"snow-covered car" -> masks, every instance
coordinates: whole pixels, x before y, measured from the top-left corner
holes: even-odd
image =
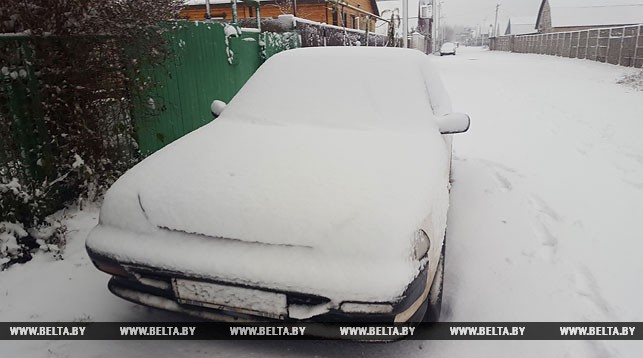
[[[443,44],[440,49],[440,54],[441,56],[446,55],[455,55],[457,46],[455,43],[447,42]]]
[[[137,303],[214,320],[276,320],[412,322],[436,318],[440,307],[445,236],[450,182],[451,134],[467,131],[469,116],[452,112],[448,97],[429,58],[417,50],[386,48],[309,48],[284,51],[265,62],[227,106],[216,100],[211,108],[219,118],[151,155],[123,175],[106,193],[97,225],[88,236],[86,249],[97,268],[113,276],[108,285],[113,294]]]

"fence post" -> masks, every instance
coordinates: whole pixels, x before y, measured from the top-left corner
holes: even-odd
[[[555,43],[555,48],[554,45],[552,50],[554,51],[553,55],[558,55],[558,47],[559,43],[560,33],[558,33],[554,36],[552,36],[552,46]]]
[[[577,43],[577,47],[576,56],[574,57],[578,58],[579,57],[579,53],[580,39],[581,33],[579,30],[578,34]]]
[[[328,46],[327,45],[327,43],[326,28],[325,23],[322,28],[323,44],[324,47]]]
[[[641,26],[643,25],[638,25],[637,28],[637,34],[634,46],[635,46],[634,52],[633,63],[632,67],[636,67],[638,59],[638,52],[639,42],[639,38],[641,34]]]
[[[587,58],[589,54],[589,30],[585,30],[587,33],[587,38],[585,38],[585,58]]]
[[[594,61],[598,61],[598,52],[600,36],[600,30],[601,29],[597,30],[596,42],[595,51],[595,56]]]
[[[625,36],[625,27],[622,28],[622,29],[620,45],[619,54],[618,65],[621,65],[622,61],[623,44]]]
[[[607,47],[605,57],[605,63],[609,63],[610,45],[611,40],[612,36],[612,28],[610,28],[609,31],[607,43]]]
[[[256,8],[257,26],[259,33],[261,33],[261,22],[260,9],[260,5],[258,2]]]
[[[370,20],[368,17],[367,19],[365,32],[366,42],[366,47],[370,46],[369,45],[369,36]]]

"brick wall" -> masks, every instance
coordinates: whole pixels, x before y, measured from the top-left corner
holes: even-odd
[[[539,14],[540,18],[540,20],[538,24],[538,32],[545,33],[550,32],[552,31],[551,16],[551,9],[547,0],[543,5],[541,13]]]

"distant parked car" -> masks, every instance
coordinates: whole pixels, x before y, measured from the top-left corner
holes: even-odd
[[[97,268],[112,275],[108,288],[118,296],[137,303],[214,320],[279,320],[411,322],[438,318],[441,304],[445,233],[449,198],[451,134],[467,131],[469,116],[452,112],[448,97],[428,56],[411,49],[357,47],[353,48],[313,48],[289,50],[272,57],[257,71],[228,105],[216,100],[211,109],[219,118],[151,155],[122,176],[106,193],[98,224],[90,233],[85,247]],[[383,83],[381,74],[392,71],[396,72]]]
[[[455,43],[449,42],[447,42],[443,44],[440,49],[440,54],[441,56],[446,55],[455,55],[457,46]]]

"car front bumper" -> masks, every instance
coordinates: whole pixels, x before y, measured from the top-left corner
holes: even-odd
[[[187,276],[181,273],[165,271],[138,265],[125,265],[89,251],[91,258],[97,268],[112,275],[107,288],[115,295],[132,302],[156,308],[189,315],[202,319],[227,322],[294,322],[341,323],[360,322],[387,323],[420,322],[427,308],[427,298],[430,285],[428,278],[428,264],[407,287],[403,295],[398,301],[390,303],[391,307],[389,312],[352,312],[342,310],[342,304],[334,305],[331,298],[308,294],[240,285],[228,282],[221,282],[207,278]],[[192,297],[182,297],[176,282],[189,282],[204,287],[212,286],[219,289],[215,293],[218,297],[203,299]],[[254,293],[249,298],[256,301],[251,304],[236,302],[234,297],[238,291]],[[372,304],[375,308],[384,304],[380,302],[358,302],[362,307],[367,308]],[[317,313],[311,314],[307,317],[294,313],[303,310],[321,310]]]

